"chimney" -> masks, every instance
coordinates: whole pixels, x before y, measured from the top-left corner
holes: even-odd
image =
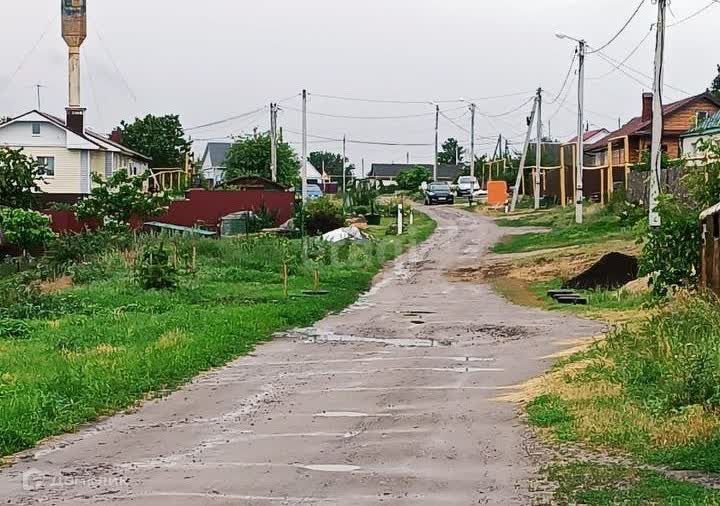
[[[118,127],[112,131],[110,136],[110,140],[118,144],[122,144],[122,133],[121,129]]]
[[[653,93],[645,92],[642,96],[642,121],[648,121],[652,120],[653,100]]]
[[[80,84],[80,48],[86,38],[87,32],[86,0],[61,0],[62,35],[69,49],[68,85],[69,93],[69,102],[66,111],[66,126],[72,131],[79,134],[84,134],[84,115],[85,109],[81,107]]]

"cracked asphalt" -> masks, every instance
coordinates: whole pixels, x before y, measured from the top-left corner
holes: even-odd
[[[165,398],[147,402],[136,411],[115,416],[73,434],[50,440],[32,451],[19,455],[15,464],[0,470],[0,502],[7,504],[46,504],[69,505],[103,504],[143,506],[318,504],[359,505],[384,504],[412,505],[531,504],[533,495],[527,490],[539,464],[525,451],[523,423],[517,417],[517,406],[494,400],[509,388],[539,374],[551,364],[545,357],[568,346],[563,341],[595,335],[605,329],[599,323],[512,305],[484,285],[451,280],[447,272],[476,265],[503,232],[489,219],[454,208],[439,207],[426,210],[439,224],[436,234],[386,268],[369,292],[345,312],[327,317],[309,329],[300,329],[258,347],[254,353],[201,376]]]

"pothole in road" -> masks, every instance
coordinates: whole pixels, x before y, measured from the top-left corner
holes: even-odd
[[[325,412],[317,413],[312,416],[316,417],[337,418],[361,418],[375,416],[373,417],[390,416],[387,414],[371,415],[367,413],[344,411],[339,411],[335,412]]]
[[[432,338],[383,338],[365,337],[346,335],[341,335],[330,332],[322,332],[312,329],[302,329],[290,334],[286,334],[287,337],[294,337],[303,339],[303,343],[314,344],[331,344],[338,343],[342,344],[361,343],[370,343],[401,347],[439,347],[452,345],[452,341],[448,340],[440,340]]]

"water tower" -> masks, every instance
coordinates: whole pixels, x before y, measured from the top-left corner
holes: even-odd
[[[69,101],[67,109],[67,126],[72,130],[80,133],[84,133],[84,110],[81,106],[80,87],[81,78],[80,71],[80,48],[87,35],[86,0],[61,0],[62,18],[62,35],[69,48]]]

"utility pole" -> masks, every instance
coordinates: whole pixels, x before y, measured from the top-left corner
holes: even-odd
[[[472,103],[470,106],[471,116],[470,151],[470,176],[473,177],[475,176],[475,126],[476,104]],[[471,192],[471,199],[474,188]]]
[[[36,84],[34,87],[36,88],[37,96],[37,109],[38,111],[42,111],[41,104],[41,88],[42,88],[46,87],[40,84]]]
[[[511,212],[515,211],[519,195],[521,181],[523,180],[523,173],[525,168],[532,130],[538,104],[536,96],[534,101],[527,132],[526,135],[519,169],[514,189],[511,205]]]
[[[655,65],[652,128],[651,163],[650,193],[649,202],[649,226],[658,228],[661,224],[661,219],[656,209],[659,201],[662,161],[662,150],[663,122],[662,95],[664,76],[664,56],[667,0],[658,0],[658,11],[657,32],[655,56]]]
[[[302,161],[302,169],[301,173],[302,183],[302,198],[303,206],[306,204],[308,196],[307,175],[308,171],[307,154],[307,91],[303,89],[302,94],[302,147],[301,151]]]
[[[542,158],[542,135],[543,131],[542,124],[542,88],[538,88],[536,101],[537,119],[537,128],[536,155],[536,166],[534,178],[534,207],[536,210],[540,208],[541,174]]]
[[[437,183],[438,165],[438,155],[439,145],[438,147],[439,139],[439,114],[440,112],[439,105],[436,104],[435,125],[435,151],[433,173],[433,181]]]
[[[270,138],[271,136],[271,178],[273,182],[277,182],[278,173],[277,156],[277,104],[271,103],[270,107],[271,123]]]
[[[346,185],[346,174],[347,170],[346,163],[346,136],[343,136],[342,159],[342,180],[343,200],[343,204],[345,203]]]
[[[410,163],[410,154],[408,151],[406,154],[406,164],[409,165]]]
[[[579,64],[578,77],[578,117],[577,144],[576,181],[577,185],[576,192],[576,224],[583,224],[583,208],[584,190],[583,186],[584,168],[584,133],[583,129],[584,117],[584,95],[585,73],[585,60],[586,42],[580,39],[578,49]]]
[[[365,179],[365,161],[363,157],[361,160],[361,175],[362,179]]]

